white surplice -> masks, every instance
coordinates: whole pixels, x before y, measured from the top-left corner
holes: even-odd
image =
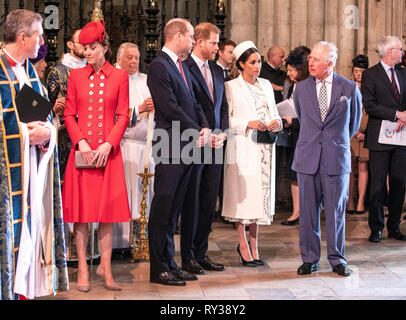
[[[129,95],[130,107],[135,110],[130,118],[134,119],[135,125],[131,127],[127,128],[120,145],[124,164],[124,169],[127,191],[132,219],[136,219],[140,217],[140,205],[142,198],[142,180],[138,173],[144,172],[145,157],[148,128],[148,117],[140,116],[138,112],[138,108],[147,98],[151,97],[147,84],[147,75],[142,73],[137,73],[133,75],[129,75]],[[113,248],[129,248],[130,244],[130,226],[129,222],[115,223],[114,225]],[[153,194],[153,178],[151,178],[147,196],[147,215],[149,214],[149,210]],[[150,155],[149,168],[149,172],[154,174],[154,163]]]

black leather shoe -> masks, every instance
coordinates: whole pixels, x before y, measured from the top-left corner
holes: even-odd
[[[256,265],[260,266],[264,266],[265,264],[262,260],[258,259],[255,259],[253,260]]]
[[[380,231],[372,231],[371,234],[368,239],[369,241],[375,243],[379,243],[382,239],[382,232]]]
[[[281,225],[287,226],[291,226],[294,225],[299,224],[299,218],[292,220],[286,220],[281,222]]]
[[[396,229],[392,231],[388,231],[388,238],[392,238],[396,240],[406,241],[406,235],[402,234],[399,229]]]
[[[155,274],[150,274],[150,282],[152,283],[156,283],[164,285],[173,286],[186,286],[186,282],[184,280],[180,279],[170,272],[161,272],[163,273]]]
[[[319,270],[319,264],[317,263],[311,264],[313,263],[303,263],[298,269],[297,271],[298,275],[308,275]]]
[[[352,271],[345,265],[343,264],[339,264],[333,267],[332,268],[332,272],[334,272],[341,276],[342,276],[346,277],[351,275]]]
[[[177,278],[178,278],[185,281],[193,281],[198,280],[198,277],[196,275],[184,272],[179,268],[171,271]]]
[[[188,261],[184,263],[182,263],[182,270],[189,272],[189,273],[202,275],[206,273],[205,272],[202,266],[193,258]]]
[[[347,210],[347,214],[356,214],[356,211],[354,210]]]
[[[225,266],[222,264],[213,262],[207,255],[202,259],[196,259],[196,260],[201,267],[206,270],[219,271],[223,271],[225,270]]]
[[[362,211],[358,211],[354,212],[358,215],[361,215],[365,213],[365,211],[363,210]]]

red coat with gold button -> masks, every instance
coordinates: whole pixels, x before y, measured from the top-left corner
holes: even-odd
[[[129,221],[130,217],[130,211],[127,196],[122,157],[120,147],[120,143],[129,122],[129,85],[128,74],[124,71],[115,68],[107,61],[100,72],[96,73],[90,64],[83,68],[72,70],[69,77],[64,116],[66,127],[72,141],[72,147],[66,169],[62,194],[63,204],[64,221],[84,223],[92,222],[109,223]],[[92,150],[96,150],[103,142],[108,142],[113,146],[105,168],[91,169],[76,169],[74,152],[78,149],[78,142],[83,139],[87,141]]]

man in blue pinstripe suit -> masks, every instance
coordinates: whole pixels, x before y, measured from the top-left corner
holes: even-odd
[[[298,83],[294,95],[294,101],[301,127],[292,168],[298,173],[300,212],[300,249],[303,263],[298,270],[298,275],[306,275],[318,270],[320,257],[321,245],[320,215],[323,204],[325,216],[328,260],[332,267],[332,271],[341,276],[349,276],[352,272],[347,266],[347,261],[344,255],[345,231],[345,210],[347,206],[349,187],[349,175],[351,171],[351,164],[350,141],[352,137],[359,128],[362,111],[360,91],[355,83],[338,75],[333,72],[338,56],[338,50],[334,44],[322,41],[316,44],[309,57],[309,70],[311,77]]]

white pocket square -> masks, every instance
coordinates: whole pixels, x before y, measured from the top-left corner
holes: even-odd
[[[349,99],[345,96],[341,96],[340,98],[340,102],[345,101],[346,101]]]

